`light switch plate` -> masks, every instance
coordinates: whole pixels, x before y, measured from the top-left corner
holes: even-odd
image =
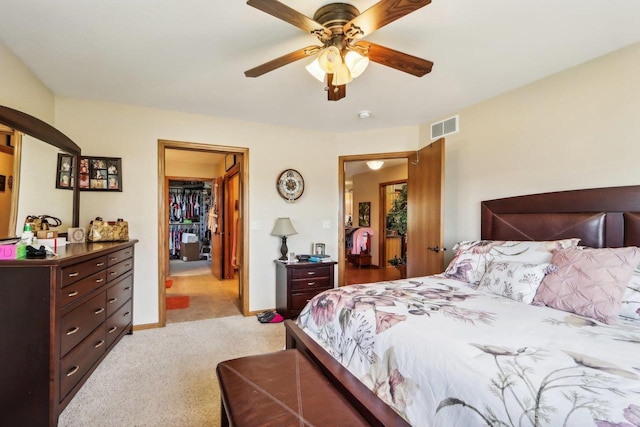
[[[323,220],[325,221],[322,221],[322,228],[325,229],[330,229],[331,227],[331,221],[327,220]]]
[[[251,221],[251,230],[261,230],[261,222],[259,221]]]

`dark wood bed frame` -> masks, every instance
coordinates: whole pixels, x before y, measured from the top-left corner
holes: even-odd
[[[544,193],[484,201],[481,205],[481,240],[553,240],[580,237],[582,245],[592,247],[640,246],[640,185]],[[310,358],[373,426],[406,426],[410,425],[334,359],[290,319],[285,322],[287,348],[296,348]]]

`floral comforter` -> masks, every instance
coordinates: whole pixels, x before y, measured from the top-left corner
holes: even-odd
[[[350,286],[329,290],[311,300],[296,321],[307,333],[411,424],[417,426],[570,426],[627,427],[640,426],[640,324],[621,320],[615,325],[605,325],[583,317],[545,307],[532,306],[476,290],[465,283],[437,276]]]

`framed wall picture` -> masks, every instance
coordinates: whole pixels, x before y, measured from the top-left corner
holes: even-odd
[[[226,154],[225,157],[225,171],[227,171],[233,167],[236,163],[236,155],[234,154]]]
[[[82,156],[80,162],[78,173],[79,181],[79,186],[81,191],[122,191],[122,158]],[[72,179],[73,163],[73,157],[66,154],[58,154],[58,163],[56,188],[72,189],[74,184]]]
[[[358,208],[359,206],[358,215],[358,226],[363,227],[370,227],[370,208],[371,202],[360,202]]]
[[[58,153],[57,167],[56,178],[56,188],[63,189],[73,189],[72,173],[73,169],[74,156],[64,153]]]

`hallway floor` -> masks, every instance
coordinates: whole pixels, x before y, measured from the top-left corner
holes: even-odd
[[[166,288],[166,296],[189,295],[191,305],[187,308],[166,310],[166,323],[174,323],[230,316],[241,313],[237,279],[217,280],[210,272],[210,261],[202,261],[184,262],[180,260],[170,260],[170,278],[173,282],[172,288]]]

